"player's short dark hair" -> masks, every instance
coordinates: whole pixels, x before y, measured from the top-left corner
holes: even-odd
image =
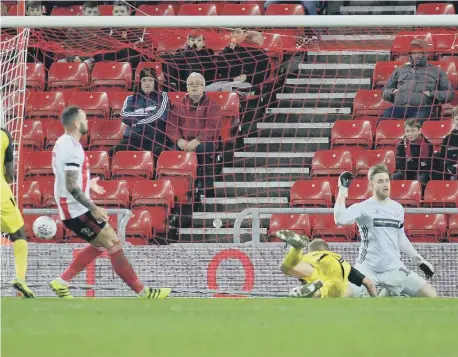
[[[99,6],[97,1],[85,1],[83,5],[83,9],[90,8],[98,8]]]
[[[32,0],[28,0],[30,1],[27,1],[25,7],[26,7],[26,11],[33,10],[37,9],[42,10],[42,5],[41,1]]]
[[[62,111],[61,118],[61,122],[64,127],[68,127],[71,124],[77,119],[79,114],[80,114],[81,108],[77,106],[70,106],[66,108]]]
[[[308,249],[308,251],[329,251],[330,249],[329,245],[328,244],[325,240],[317,238],[317,239],[312,240],[309,244]]]
[[[371,167],[368,172],[368,177],[369,181],[372,181],[376,174],[383,173],[385,173],[389,175],[389,171],[385,164],[378,164]]]
[[[405,122],[404,127],[407,127],[421,129],[421,122],[415,119],[407,119]]]

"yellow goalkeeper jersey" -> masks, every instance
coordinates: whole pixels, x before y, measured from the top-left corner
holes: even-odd
[[[12,196],[11,189],[5,178],[5,163],[14,160],[13,153],[13,146],[12,148],[13,143],[11,135],[6,129],[1,129],[0,132],[0,176],[1,194],[2,198],[8,198]]]

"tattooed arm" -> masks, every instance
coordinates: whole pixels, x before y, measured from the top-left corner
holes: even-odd
[[[89,199],[78,185],[77,183],[79,172],[76,170],[69,170],[65,171],[66,175],[66,188],[75,199],[78,202],[87,208],[92,212],[97,206]]]

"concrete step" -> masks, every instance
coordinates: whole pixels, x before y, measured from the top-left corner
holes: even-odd
[[[194,242],[223,243],[233,243],[233,236],[234,232],[233,228],[183,228],[179,229],[180,241],[185,242],[190,241]],[[241,242],[248,242],[252,240],[252,230],[249,228],[241,228]],[[262,227],[261,232],[261,240],[265,240],[267,237],[267,229]]]
[[[308,57],[307,63],[312,64],[323,63],[327,64],[331,63],[344,64],[354,64],[358,63],[363,64],[374,64],[380,61],[385,61],[390,60],[391,53],[387,50],[322,50],[320,51],[310,51],[307,53]]]
[[[309,168],[305,167],[298,167],[294,168],[288,167],[224,167],[222,172],[224,181],[265,181],[293,181],[301,179],[308,178],[309,172]]]
[[[331,107],[352,107],[352,106],[356,92],[347,92],[317,93],[313,93],[301,90],[300,87],[296,87],[294,91],[289,92],[290,88],[286,89],[286,93],[278,93],[276,96],[277,101],[276,103],[278,107],[322,107],[326,108]]]
[[[304,93],[339,93],[356,92],[361,89],[371,89],[371,77],[347,78],[324,78],[321,77],[317,78],[287,78],[283,92]]]
[[[215,182],[214,184],[216,197],[244,197],[242,196],[251,197],[288,197],[290,189],[294,182],[292,181],[282,181],[260,182],[250,182],[239,181],[235,182]]]
[[[257,127],[259,135],[263,137],[268,137],[268,138],[277,136],[282,137],[330,137],[333,123],[279,123],[275,122],[275,123],[264,122],[262,123],[257,123]]]
[[[325,137],[257,137],[259,138],[254,137],[250,138],[244,138],[245,147],[245,151],[264,152],[291,152],[312,151],[325,150],[329,148],[329,138]]]
[[[363,33],[357,33],[357,31],[353,32],[350,34],[343,34],[337,29],[338,32],[336,34],[322,35],[320,38],[321,41],[351,42],[364,41],[392,41],[396,38],[394,34],[367,34],[367,30]],[[331,34],[333,31],[328,30]]]
[[[299,63],[299,69],[298,76],[301,77],[349,77],[353,78],[368,77],[372,77],[373,71],[375,67],[375,63]]]
[[[222,228],[233,228],[235,221],[240,212],[194,212],[192,216],[193,222],[193,227]],[[261,227],[268,228],[271,214],[260,214]],[[242,222],[242,228],[251,228],[251,220],[247,219]]]
[[[288,198],[286,197],[245,197],[225,198],[218,197],[214,198],[203,198],[202,203],[206,212],[239,212],[246,208],[253,207],[266,207],[284,208],[289,207]]]
[[[341,15],[363,15],[367,14],[376,15],[412,15],[416,13],[416,7],[414,3],[413,5],[401,6],[392,5],[388,6],[341,6],[340,11]]]
[[[264,166],[273,167],[299,167],[310,166],[313,157],[316,152],[235,152],[233,161],[234,167],[266,167]]]

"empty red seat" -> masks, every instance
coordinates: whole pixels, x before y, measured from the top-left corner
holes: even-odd
[[[25,111],[27,117],[59,117],[61,113],[65,107],[65,100],[64,95],[60,92],[31,92],[27,98]]]
[[[434,145],[435,151],[439,151],[444,138],[452,131],[454,126],[452,120],[443,120],[439,121],[425,121],[422,126],[421,130],[426,139],[429,139],[430,143]]]
[[[44,135],[42,126],[40,121],[36,120],[28,120],[23,122],[21,140],[21,144],[24,146],[30,146],[35,148],[42,151],[44,144]]]
[[[126,128],[126,125],[120,121],[116,120],[98,120],[92,123],[92,127],[90,133],[90,139],[89,146],[92,151],[96,148],[99,150],[108,150],[114,145],[118,143],[122,138]]]
[[[367,176],[369,168],[377,164],[385,164],[388,169],[390,174],[394,172],[396,163],[395,153],[391,150],[377,149],[379,150],[361,150],[357,155],[355,159],[355,172],[356,176]]]
[[[34,89],[32,90],[43,91],[45,88],[46,72],[45,67],[42,63],[27,63],[26,68],[26,86],[29,90]]]
[[[375,143],[376,147],[385,146],[392,146],[390,147],[396,146],[399,141],[404,137],[405,133],[404,124],[404,120],[383,120],[378,124],[376,132]]]
[[[45,144],[44,146],[46,150],[51,150],[54,145],[59,137],[64,134],[65,131],[64,128],[58,120],[54,119],[42,119],[41,122],[44,134],[45,140]],[[83,144],[83,139],[82,142]]]
[[[33,175],[53,175],[52,166],[52,152],[48,151],[31,151],[24,155],[24,173],[25,177]],[[29,177],[28,180],[36,180]]]
[[[394,71],[399,67],[408,62],[404,61],[378,61],[375,66],[374,73],[373,71],[372,88],[375,89],[382,89],[387,83],[389,78]]]
[[[443,3],[425,3],[423,4],[419,4],[416,11],[416,15],[442,15],[455,14],[455,8],[453,4]]]
[[[418,181],[408,180],[391,180],[391,191],[390,198],[404,206],[410,206],[417,207],[420,205],[421,195],[421,187]]]
[[[128,62],[98,62],[93,67],[91,75],[91,87],[92,91],[128,91],[132,86],[132,65]]]
[[[392,106],[392,103],[385,101],[382,97],[381,90],[358,90],[355,96],[353,104],[353,114],[358,116],[363,115],[380,116],[384,111],[386,109]]]
[[[404,227],[406,234],[413,242],[437,242],[445,238],[446,238],[446,231],[447,226],[445,216],[442,214],[406,214],[405,216]]]
[[[77,106],[84,110],[88,118],[92,117],[96,117],[105,119],[109,119],[109,103],[107,94],[104,92],[66,92],[64,95],[66,98],[68,105],[72,105]]]
[[[108,92],[107,94],[111,110],[110,114],[111,118],[117,118],[119,117],[125,101],[127,97],[133,94],[132,92]]]
[[[217,9],[215,4],[207,3],[201,3],[199,4],[183,4],[180,9],[178,13],[179,16],[214,16],[218,15],[217,13]]]
[[[347,171],[353,172],[353,165],[352,158],[350,152],[343,150],[320,150],[315,153],[312,161],[311,172],[311,176],[336,175],[340,175],[342,172]]]
[[[311,234],[312,238],[322,238],[328,241],[346,241],[353,240],[356,235],[356,230],[355,225],[341,226],[336,225],[334,221],[334,214],[317,214],[315,215],[310,215],[311,230]]]
[[[234,121],[238,121],[240,117],[240,102],[238,93],[226,92],[209,92],[205,94],[207,94],[210,99],[218,104],[221,108],[221,112],[223,117],[221,124],[221,137],[223,142],[227,142],[231,138],[231,134],[234,123]]]
[[[446,60],[442,60],[440,61],[430,61],[429,64],[437,66],[441,68],[446,74],[451,84],[455,89],[458,88],[458,77],[456,63],[453,61]]]
[[[184,203],[192,202],[194,190],[194,185],[197,173],[197,158],[195,152],[167,151],[160,153],[157,164],[156,177],[158,179],[170,180],[173,185],[176,198],[177,198],[177,202]]]
[[[319,206],[332,207],[332,198],[333,196],[329,182],[327,181],[299,180],[294,182],[290,192],[290,204],[293,206]]]
[[[447,234],[448,240],[452,243],[457,243],[458,241],[458,214],[452,214],[450,217]]]
[[[258,4],[254,3],[246,3],[244,4],[226,4],[224,7],[221,15],[230,16],[238,16],[245,15],[250,16],[257,15],[261,15],[261,11]]]
[[[34,176],[30,179],[37,182],[40,189],[41,194],[42,198],[42,204],[41,202],[42,207],[47,208],[56,207],[56,203],[54,197],[54,176],[47,175],[49,176]]]
[[[106,151],[91,151],[86,154],[88,159],[90,171],[91,175],[96,176],[100,176],[105,179],[110,178],[109,159],[108,155]]]
[[[36,208],[41,207],[42,199],[42,197],[40,189],[38,182],[34,181],[23,181],[22,188],[20,192],[22,192],[22,204],[25,206],[30,207],[34,207]]]
[[[368,179],[357,179],[353,181],[348,192],[348,196],[346,199],[346,205],[349,206],[355,203],[361,202],[368,199],[372,196],[372,191],[370,187]],[[336,195],[337,197],[337,190]]]
[[[57,6],[53,8],[51,12],[51,16],[78,16],[83,14],[82,6],[80,5],[72,5],[74,6],[57,7]]]
[[[141,82],[140,81],[140,73],[142,69],[147,68],[152,68],[156,71],[157,77],[159,84],[163,84],[164,78],[164,77],[162,69],[162,63],[160,62],[140,62],[137,67],[135,73],[135,83]]]
[[[182,33],[170,35],[165,38],[157,38],[157,34],[154,33],[149,35],[147,31],[146,37],[151,39],[151,41],[156,42],[157,40],[157,48],[158,52],[175,52],[177,49],[184,48],[187,42],[187,35]]]
[[[299,4],[272,4],[265,10],[265,15],[303,15],[305,14],[303,6]]]
[[[57,228],[55,238],[47,240],[39,238],[34,235],[33,228],[33,224],[36,219],[42,215],[38,214],[35,215],[24,215],[24,228],[26,236],[31,243],[55,243],[63,240],[64,236],[64,228],[63,224],[58,215],[51,215],[50,217],[55,221]]]
[[[423,206],[434,207],[457,207],[458,199],[458,181],[434,181],[429,181],[426,187],[424,195]]]
[[[458,35],[455,30],[438,30],[433,33],[433,39],[435,44],[435,48],[439,58],[443,58],[445,56],[454,56],[455,58],[458,51],[458,46],[456,46],[458,39]]]
[[[431,60],[434,53],[434,49],[433,38],[431,32],[427,30],[416,30],[414,31],[402,31],[397,34],[393,42],[391,52],[392,56],[394,60],[403,59],[408,59],[408,54],[410,50],[410,43],[415,39],[420,39],[426,41],[429,47],[425,52],[429,53]]]
[[[128,242],[134,245],[146,245],[152,237],[152,226],[150,213],[146,210],[139,209],[135,209],[132,216],[129,220],[126,229],[126,237]]]
[[[101,16],[113,16],[113,5],[100,5],[98,6],[99,10]],[[129,8],[130,10],[130,7]]]
[[[268,235],[270,237],[274,237],[279,230],[290,230],[302,235],[310,236],[310,225],[309,216],[306,214],[273,214],[270,220]]]
[[[156,5],[140,5],[137,10],[135,14],[137,16],[174,16],[175,12],[173,6],[170,4],[158,4]]]
[[[129,190],[127,182],[123,180],[99,180],[98,184],[105,189],[105,193],[101,194],[91,191],[91,198],[97,205],[104,206],[124,208],[128,208],[130,200],[129,199]]]
[[[158,180],[154,181],[150,180],[136,182],[132,192],[132,209],[136,208],[140,208],[149,212],[151,219],[151,226],[155,233],[163,233],[168,231],[168,219],[174,205],[174,188],[172,184],[169,180]]]
[[[346,120],[339,120],[334,123],[331,133],[331,147],[333,148],[337,145],[354,145],[365,146],[371,149],[373,138],[371,125],[369,121],[365,121],[353,120],[350,121]]]
[[[111,172],[113,178],[119,178],[134,177],[138,179],[144,178],[149,179],[153,179],[154,163],[151,151],[119,151],[114,155],[113,159]]]
[[[454,117],[453,116],[453,112],[455,107],[458,106],[458,91],[455,91],[455,95],[453,100],[450,102],[441,105],[441,114],[442,118]]]
[[[49,90],[75,90],[79,89],[82,90],[87,89],[89,82],[89,71],[87,66],[85,63],[67,62],[54,62],[51,66],[48,73],[48,86]]]

